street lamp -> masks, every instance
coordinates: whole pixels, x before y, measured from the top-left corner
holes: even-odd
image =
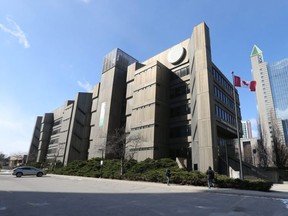
[[[255,159],[256,149],[253,149],[253,165],[256,166]]]
[[[102,178],[102,171],[103,163],[103,159],[104,149],[102,148],[98,150],[101,151],[101,155],[100,168],[100,178]]]
[[[190,145],[191,149],[191,170],[195,170],[198,169],[194,164],[194,168],[193,166],[193,152],[192,145],[197,145],[198,144],[198,140],[195,140],[191,142],[191,147]]]

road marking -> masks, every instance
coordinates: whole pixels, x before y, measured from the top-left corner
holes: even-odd
[[[211,207],[207,206],[194,206],[194,207],[202,209],[211,209]]]
[[[42,203],[34,203],[28,202],[26,203],[32,206],[46,206],[50,204],[46,202]]]
[[[7,208],[3,206],[4,207],[0,207],[0,211],[6,210]]]
[[[286,207],[287,209],[288,207],[288,199],[280,199],[284,204]]]

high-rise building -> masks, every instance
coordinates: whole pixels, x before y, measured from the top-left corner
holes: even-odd
[[[247,121],[241,121],[242,125],[242,131],[243,133],[242,138],[248,139],[252,138],[252,130],[251,123],[248,119]]]
[[[259,120],[263,137],[267,142],[268,145],[271,145],[272,141],[272,130],[275,126],[279,129],[280,135],[281,140],[288,144],[288,99],[287,95],[288,89],[288,59],[281,60],[277,62],[269,64],[265,62],[263,57],[263,53],[255,44],[251,53],[252,74],[254,79],[257,83],[256,92]]]

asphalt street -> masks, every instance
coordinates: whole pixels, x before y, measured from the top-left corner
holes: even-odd
[[[154,183],[125,181],[79,177],[67,176],[49,175],[39,178],[33,176],[17,178],[8,173],[4,174],[0,174],[0,215],[7,216],[19,216],[17,215],[30,216],[38,215],[45,216],[64,216],[121,215],[127,216],[138,215],[150,216],[157,215],[195,215],[216,216],[221,215],[238,216],[255,215],[272,216],[270,215],[288,216],[288,189],[287,185],[277,185],[272,188],[272,192],[264,192],[216,188],[210,189],[203,187],[172,185],[168,186],[164,184]]]

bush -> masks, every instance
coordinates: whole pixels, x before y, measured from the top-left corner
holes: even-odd
[[[243,189],[250,190],[265,191],[269,191],[273,185],[273,183],[272,182],[260,179],[258,180],[243,180],[236,178],[238,179],[232,179],[226,176],[220,175],[219,174],[215,180],[215,184],[217,187],[224,188],[230,188]]]
[[[187,170],[178,168],[177,164],[174,160],[166,158],[158,160],[149,159],[139,162],[135,160],[123,160],[123,176],[120,172],[121,166],[121,161],[116,159],[112,160],[104,160],[102,167],[100,166],[101,158],[95,158],[87,161],[73,161],[64,167],[55,169],[54,173],[58,174],[69,175],[93,177],[100,177],[114,179],[121,179],[137,181],[160,182],[166,182],[165,170],[168,166],[171,171],[171,183],[184,185],[207,186],[207,179],[204,173],[197,171],[187,171]],[[232,179],[224,175],[220,175],[216,173],[214,182],[216,187],[225,188],[232,188],[254,190],[265,191],[269,191],[274,183],[262,180],[248,180]]]

